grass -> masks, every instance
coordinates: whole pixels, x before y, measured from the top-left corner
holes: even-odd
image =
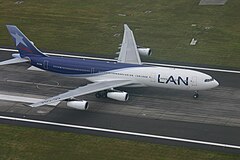
[[[138,44],[152,48],[154,53],[150,60],[181,62],[219,66],[220,67],[230,67],[240,69],[240,13],[239,8],[240,4],[240,0],[233,0],[229,1],[223,6],[199,6],[198,1],[188,0],[159,0],[155,1],[139,0],[128,1],[126,0],[105,0],[104,2],[99,0],[86,1],[80,0],[57,0],[59,1],[48,0],[36,1],[38,0],[25,1],[17,6],[13,0],[6,1],[0,0],[0,45],[6,46],[13,45],[13,43],[5,28],[5,24],[15,24],[40,48],[46,50],[53,50],[73,52],[99,53],[114,57],[117,50],[118,45],[122,40],[123,24],[127,23],[134,31],[136,38]],[[199,41],[196,46],[188,45],[193,37]]]
[[[126,140],[120,140],[112,138],[107,138],[71,133],[63,132],[49,131],[42,129],[28,128],[16,126],[0,125],[0,159],[9,160],[13,160],[22,159],[27,160],[33,159],[37,160],[46,159],[56,160],[67,159],[82,159],[86,160],[97,159],[103,159],[107,160],[110,159],[119,160],[117,159],[150,160],[156,159],[163,160],[212,160],[216,159],[219,160],[240,160],[240,155],[232,154],[226,154],[202,150],[191,149],[180,147],[171,147],[162,145],[145,143]]]

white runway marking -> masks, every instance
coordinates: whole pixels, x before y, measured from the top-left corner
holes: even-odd
[[[23,84],[28,84],[40,86],[53,87],[59,87],[59,83],[56,81],[55,80],[56,84],[55,85],[42,83],[38,83],[25,81],[12,80],[8,80],[7,78],[6,82],[18,83]]]
[[[0,119],[17,121],[24,122],[34,123],[48,125],[63,127],[73,128],[78,129],[82,129],[87,130],[104,132],[120,134],[135,136],[145,137],[152,138],[167,140],[182,142],[192,143],[197,144],[214,146],[221,147],[236,149],[240,149],[240,146],[234,145],[224,144],[212,142],[203,141],[188,139],[172,137],[156,135],[141,133],[125,131],[118,130],[108,129],[93,127],[84,126],[67,124],[61,123],[51,122],[38,120],[19,118],[3,116],[0,116]]]
[[[199,3],[199,5],[223,5],[228,1],[226,0],[201,0]]]
[[[177,65],[165,64],[151,63],[143,62],[143,64],[157,66],[173,67],[180,68],[193,69],[209,71],[213,71],[229,73],[235,73],[240,74],[240,71],[234,70],[217,69],[213,68],[197,67],[189,66]],[[67,55],[62,54],[50,53],[46,53],[44,54],[55,56],[69,57],[73,58],[77,58],[90,59],[96,60],[113,61],[117,61],[113,59],[99,58],[83,56]],[[18,50],[12,49],[0,48],[0,51],[17,52],[18,52]]]

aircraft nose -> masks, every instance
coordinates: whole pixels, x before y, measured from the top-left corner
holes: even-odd
[[[214,80],[214,87],[215,87],[219,86],[219,82],[216,80]]]

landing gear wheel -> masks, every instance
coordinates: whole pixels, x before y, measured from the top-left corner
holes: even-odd
[[[106,98],[107,96],[107,91],[99,91],[101,92],[96,92],[95,97],[98,98]]]
[[[96,92],[95,95],[96,98],[101,98],[101,94],[98,92]]]
[[[193,96],[194,99],[196,99],[200,96],[199,95],[196,91]]]

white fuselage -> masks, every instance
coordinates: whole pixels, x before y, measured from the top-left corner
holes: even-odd
[[[127,68],[115,70],[107,71],[100,75],[88,77],[87,79],[93,82],[102,81],[112,80],[119,79],[130,80],[134,83],[128,87],[145,87],[149,86],[154,87],[158,87],[175,89],[184,90],[204,90],[213,88],[219,85],[219,83],[209,75],[196,71],[184,69],[171,68],[167,67],[134,67],[130,68]]]

